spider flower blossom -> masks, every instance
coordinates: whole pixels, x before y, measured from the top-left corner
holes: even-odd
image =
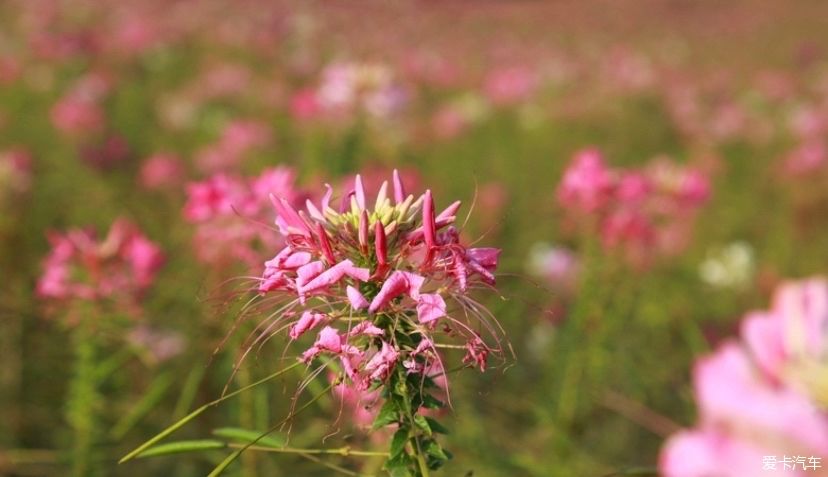
[[[500,351],[499,327],[490,313],[468,295],[472,289],[493,288],[499,250],[492,248],[468,248],[461,243],[459,233],[453,224],[461,202],[455,202],[438,213],[430,190],[417,197],[407,193],[399,174],[394,170],[393,180],[382,184],[376,197],[369,202],[361,177],[357,175],[352,189],[343,196],[337,210],[332,203],[332,190],[329,185],[319,204],[307,200],[305,210],[297,211],[286,197],[272,196],[277,213],[277,225],[287,245],[267,262],[257,290],[266,297],[261,303],[285,302],[285,313],[273,317],[266,329],[276,329],[278,320],[296,320],[286,325],[291,341],[320,327],[315,342],[301,356],[307,362],[322,354],[337,359],[348,384],[361,391],[384,381],[394,372],[423,374],[424,370],[443,369],[436,342],[456,337],[466,342],[453,347],[467,350],[464,362],[485,369],[491,351]],[[493,347],[482,339],[490,335],[496,343]]]
[[[675,254],[684,248],[697,211],[705,204],[710,194],[708,177],[694,169],[680,166],[669,160],[660,158],[639,169],[614,169],[606,164],[600,151],[592,148],[578,152],[565,172],[557,190],[558,201],[577,222],[591,224],[599,230],[606,249],[622,249],[633,262],[649,256],[654,249],[665,255]]]
[[[263,256],[262,249],[278,247],[283,243],[280,237],[274,235],[264,224],[272,223],[273,215],[269,202],[270,193],[279,195],[294,203],[300,196],[295,187],[295,172],[285,166],[265,170],[258,177],[248,178],[222,173],[217,174],[204,181],[190,184],[187,188],[188,199],[183,211],[186,220],[196,225],[194,248],[198,259],[204,263],[221,264],[233,260],[239,260],[253,267],[258,266]]]
[[[111,299],[133,304],[153,282],[157,271],[164,261],[164,257],[159,247],[144,236],[136,226],[122,219],[115,222],[104,240],[98,241],[93,231],[74,229],[62,234],[54,233],[49,238],[53,248],[44,261],[44,271],[36,286],[36,292],[42,298],[58,300],[74,299],[91,300]]]
[[[780,464],[774,469],[765,467],[763,456],[785,455],[802,456],[828,456],[828,414],[825,410],[825,381],[828,351],[828,281],[820,277],[802,281],[785,283],[777,290],[770,310],[749,313],[742,322],[741,331],[742,343],[731,341],[723,345],[713,355],[700,359],[693,370],[695,395],[699,408],[699,423],[695,429],[682,431],[671,437],[663,448],[660,460],[661,473],[666,477],[688,477],[766,475],[789,476],[828,475],[824,467],[807,468],[798,464],[793,470]]]

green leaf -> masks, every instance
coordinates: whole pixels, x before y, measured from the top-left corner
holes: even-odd
[[[413,477],[409,467],[410,461],[409,457],[404,453],[402,453],[397,455],[397,456],[386,461],[384,467],[389,473],[390,477]]]
[[[379,412],[372,425],[372,430],[376,430],[398,421],[398,409],[394,402],[390,399],[385,401],[385,402]]]
[[[391,442],[390,451],[390,458],[394,459],[393,458],[404,452],[406,442],[407,442],[409,433],[409,429],[406,427],[400,427],[394,435]]]
[[[425,453],[429,456],[440,461],[448,461],[449,457],[442,448],[439,443],[433,440],[429,440],[425,446]]]
[[[420,415],[416,415],[413,419],[414,424],[423,431],[426,435],[431,436],[432,434],[432,430],[428,422],[424,416]]]
[[[211,404],[207,404],[197,409],[167,428],[122,458],[119,462],[119,464],[123,463],[135,457],[150,448],[156,443],[160,441],[180,428],[193,419],[198,416],[209,408]]]
[[[426,394],[423,399],[422,407],[429,409],[440,409],[445,407],[445,403],[428,394]]]
[[[238,389],[222,397],[200,407],[168,427],[158,434],[142,444],[119,460],[119,464],[126,462],[135,457],[176,431],[211,407],[219,404],[245,391],[275,378],[287,372],[301,364],[298,360],[297,362],[251,384]]]
[[[284,437],[279,435],[267,435],[262,437],[263,432],[238,428],[226,427],[212,430],[213,435],[230,441],[245,444],[255,441],[257,446],[281,448],[287,443]]]
[[[183,441],[173,442],[148,448],[136,456],[139,458],[152,457],[173,454],[216,449],[222,449],[226,447],[226,443],[216,440],[189,440]]]
[[[435,433],[445,434],[449,434],[449,430],[436,420],[429,417],[425,417],[425,421],[426,420],[431,430]]]

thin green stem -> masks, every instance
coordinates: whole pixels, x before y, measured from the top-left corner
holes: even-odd
[[[415,437],[414,439],[416,451],[416,455],[419,469],[422,477],[429,477],[429,469],[424,457],[421,446],[420,447],[419,437]]]
[[[259,446],[255,445],[249,446],[245,444],[230,443],[227,447],[255,451],[281,453],[309,454],[316,455],[325,454],[330,455],[353,456],[367,456],[365,457],[379,456],[388,457],[390,453],[381,451],[368,451],[354,450],[347,446],[331,449],[296,448],[286,447],[281,447]]]
[[[245,391],[275,378],[289,371],[303,363],[297,362],[266,377],[252,383],[235,391],[231,392],[220,398],[210,402],[193,411],[189,414],[164,430],[135,449],[119,460],[119,464],[131,460],[146,450],[173,433],[180,428],[210,408]]]
[[[67,407],[67,419],[73,432],[72,475],[78,477],[87,477],[97,475],[97,470],[93,468],[94,457],[93,453],[97,424],[96,408],[100,402],[97,386],[96,348],[93,329],[93,317],[88,316],[84,313],[74,331],[73,341],[75,352],[74,374],[70,386]]]

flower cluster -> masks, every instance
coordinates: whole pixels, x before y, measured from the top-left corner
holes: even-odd
[[[285,166],[265,170],[258,177],[244,178],[220,172],[205,181],[189,184],[187,188],[188,199],[184,207],[184,218],[195,225],[194,248],[198,259],[204,263],[221,264],[236,260],[242,261],[252,268],[261,263],[265,249],[271,250],[282,245],[283,240],[262,224],[272,223],[273,214],[269,204],[269,194],[274,193],[293,203],[299,200],[300,196],[295,187],[295,172]]]
[[[763,456],[780,454],[828,456],[828,414],[825,410],[825,378],[828,365],[825,359],[828,348],[828,281],[821,278],[783,284],[776,292],[771,310],[749,313],[742,322],[741,331],[742,343],[731,341],[724,344],[712,355],[699,360],[694,370],[695,397],[699,407],[699,423],[695,429],[682,431],[670,438],[663,449],[660,461],[661,473],[666,477],[680,477],[768,475],[826,475],[822,472],[777,469],[776,473],[763,469]]]
[[[579,151],[565,172],[557,191],[558,201],[574,219],[583,219],[597,227],[607,248],[623,248],[633,260],[652,253],[652,247],[665,254],[674,253],[683,248],[693,216],[709,197],[709,180],[699,171],[682,167],[666,159],[658,159],[640,169],[612,169],[607,166],[601,153],[596,148]]]
[[[374,424],[375,428],[395,423],[407,433],[419,409],[437,401],[424,392],[445,370],[439,347],[464,349],[463,363],[485,370],[489,354],[501,351],[498,327],[493,317],[468,294],[472,289],[493,287],[499,250],[492,248],[468,248],[461,243],[459,233],[453,224],[461,202],[455,202],[437,214],[430,190],[416,198],[406,193],[400,176],[395,170],[391,192],[387,181],[382,184],[373,204],[369,204],[361,176],[357,175],[352,189],[342,197],[338,211],[331,207],[332,190],[329,186],[319,206],[308,200],[304,211],[297,211],[285,197],[271,197],[277,212],[277,225],[287,244],[272,260],[267,261],[258,287],[259,293],[276,297],[262,300],[270,307],[274,301],[284,304],[280,313],[273,313],[265,329],[287,329],[291,341],[318,330],[315,341],[300,357],[308,363],[321,356],[335,367],[344,385],[361,392],[380,389],[386,401]],[[492,345],[482,339],[490,334],[498,344]],[[399,455],[399,465],[407,465],[405,455]],[[446,457],[440,451],[431,465]],[[433,446],[437,443],[429,438],[423,445]],[[460,338],[461,344],[445,343]]]
[[[499,250],[491,248],[467,248],[461,244],[458,230],[451,225],[460,206],[459,200],[436,215],[430,190],[415,200],[413,195],[406,195],[398,175],[395,171],[394,197],[388,197],[388,182],[383,183],[373,209],[368,208],[361,178],[357,175],[355,188],[343,197],[339,213],[329,206],[332,193],[330,186],[319,207],[307,200],[307,211],[297,212],[286,198],[273,196],[273,202],[277,210],[277,224],[288,245],[267,263],[259,287],[261,293],[280,292],[296,297],[289,316],[298,316],[288,331],[292,340],[324,324],[316,343],[302,355],[306,361],[322,353],[338,356],[352,383],[365,389],[374,380],[382,381],[398,360],[411,371],[421,371],[435,349],[431,336],[442,318],[445,330],[466,335],[468,352],[466,360],[477,362],[483,369],[488,350],[476,332],[461,321],[447,316],[446,298],[452,298],[467,311],[484,312],[465,294],[472,286],[493,285]],[[416,346],[407,350],[381,327],[390,317],[400,317],[406,323],[391,323],[394,327],[407,325],[416,339]],[[375,337],[380,347],[369,358],[362,349],[350,343],[359,337]],[[336,329],[337,324],[347,326],[346,330]]]
[[[58,300],[77,299],[92,301],[110,299],[130,305],[135,303],[154,280],[157,271],[163,263],[164,257],[159,247],[144,236],[136,226],[123,218],[114,223],[104,241],[97,241],[94,231],[74,229],[62,234],[54,233],[49,238],[53,248],[44,261],[44,272],[37,284],[36,291],[39,297]]]

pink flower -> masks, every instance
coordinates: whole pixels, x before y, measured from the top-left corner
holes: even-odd
[[[490,72],[485,79],[484,90],[487,96],[494,104],[507,105],[526,100],[532,95],[537,88],[538,82],[537,78],[533,71],[524,67],[509,67],[496,69]]]
[[[290,100],[290,111],[293,117],[301,121],[312,120],[319,114],[321,109],[316,97],[315,91],[311,89],[301,89],[294,93]]]
[[[726,477],[742,477],[756,475],[761,475],[795,477],[804,476],[804,472],[785,470],[779,464],[776,471],[764,470],[763,459],[764,455],[774,455],[775,449],[763,449],[749,443],[712,429],[705,430],[683,431],[676,434],[669,439],[662,450],[659,460],[659,468],[663,477],[705,477],[709,476]]]
[[[72,230],[65,234],[54,234],[49,237],[53,247],[44,262],[44,272],[35,288],[41,298],[62,300],[73,299],[94,300],[111,298],[131,303],[137,300],[152,283],[158,270],[163,263],[163,255],[158,247],[147,239],[133,224],[122,219],[115,222],[105,240],[98,242],[93,231]]]
[[[98,104],[93,100],[86,98],[73,95],[68,95],[57,102],[53,107],[51,113],[52,122],[57,129],[64,133],[71,135],[87,134],[91,132],[99,131],[103,128],[104,120],[104,113]]]
[[[557,190],[558,201],[565,207],[571,207],[589,213],[594,212],[605,207],[609,202],[614,184],[613,177],[604,162],[603,157],[597,149],[587,149],[577,153],[572,163],[567,169]]]
[[[775,294],[773,307],[770,311],[749,313],[742,324],[742,336],[748,347],[732,341],[725,343],[713,354],[698,361],[693,372],[695,395],[699,408],[699,422],[696,429],[679,433],[669,439],[662,450],[659,466],[664,477],[689,477],[758,475],[767,472],[771,475],[802,476],[808,475],[802,468],[791,470],[778,467],[776,473],[762,467],[762,456],[777,455],[825,455],[828,450],[828,415],[823,408],[820,394],[798,379],[803,371],[812,374],[825,353],[824,325],[828,319],[828,283],[823,279],[811,279],[806,281],[786,283]]]
[[[331,207],[332,188],[328,187],[319,204],[307,199],[304,210],[299,210],[282,197],[271,197],[277,216],[275,221],[286,245],[270,260],[266,261],[259,285],[260,294],[282,294],[289,304],[279,313],[283,316],[303,316],[291,326],[290,337],[294,338],[321,322],[314,314],[325,308],[325,325],[313,346],[301,355],[306,363],[323,353],[336,356],[340,373],[357,389],[362,390],[386,380],[395,369],[405,373],[425,373],[439,362],[435,349],[398,347],[398,342],[435,343],[432,334],[446,332],[446,341],[460,337],[467,346],[470,357],[466,361],[484,370],[490,353],[502,351],[486,344],[480,336],[458,318],[447,316],[447,296],[458,300],[464,308],[463,319],[479,317],[488,321],[492,317],[478,305],[472,306],[461,298],[469,286],[481,283],[493,286],[500,250],[492,248],[468,248],[461,243],[459,233],[453,225],[461,203],[457,200],[437,214],[433,196],[428,192],[416,199],[407,191],[400,174],[394,173],[391,183],[382,181],[374,198],[369,196],[369,182],[359,174],[343,195],[339,212]],[[442,317],[445,327],[434,326]],[[209,216],[213,207],[208,207],[205,216]],[[361,320],[352,327],[354,318]],[[367,317],[359,314],[367,309]]]
[[[185,173],[183,165],[179,157],[173,154],[164,153],[160,153],[151,156],[145,160],[141,167],[139,178],[140,184],[147,189],[162,189],[177,186],[181,183]]]
[[[365,366],[364,371],[369,374],[370,379],[377,380],[385,380],[395,364],[399,356],[399,352],[393,347],[383,340],[381,350],[372,357]]]
[[[206,263],[223,264],[232,259],[239,260],[251,266],[261,262],[270,250],[284,246],[284,239],[272,234],[266,224],[272,223],[274,214],[271,208],[271,194],[278,194],[287,205],[297,202],[302,198],[295,185],[295,173],[289,168],[279,167],[265,170],[258,176],[247,178],[221,173],[201,182],[192,183],[187,186],[188,199],[183,210],[184,218],[195,225],[194,249],[199,260]],[[278,279],[270,273],[268,278],[274,278],[269,286],[277,286]],[[292,259],[297,260],[308,255],[298,255]]]

